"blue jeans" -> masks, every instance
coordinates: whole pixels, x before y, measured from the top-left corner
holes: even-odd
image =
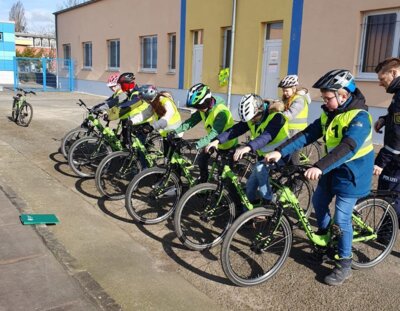
[[[340,258],[352,258],[352,241],[353,237],[352,218],[352,212],[358,198],[348,197],[340,195],[336,195],[334,222],[340,229],[341,233],[338,240],[338,254]],[[329,205],[333,199],[334,195],[327,189],[318,185],[313,196],[312,200],[316,215],[318,227],[321,229],[326,229],[331,221],[331,217],[329,209]]]
[[[272,192],[271,187],[269,181],[269,170],[266,165],[264,161],[260,161],[253,166],[253,170],[246,184],[246,194],[250,202],[254,202],[260,197],[266,200],[272,200]]]

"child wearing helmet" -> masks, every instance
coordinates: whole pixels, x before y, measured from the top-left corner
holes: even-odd
[[[351,276],[352,248],[353,231],[352,224],[352,211],[358,199],[367,195],[370,191],[372,176],[374,156],[372,141],[372,119],[367,110],[364,97],[355,84],[353,75],[347,70],[332,70],[320,78],[312,87],[319,89],[324,103],[321,116],[306,128],[285,142],[264,158],[267,162],[280,160],[282,156],[286,156],[322,137],[326,142],[327,155],[322,158],[305,172],[305,176],[312,180],[319,180],[312,200],[316,215],[318,227],[317,234],[326,234],[331,218],[329,206],[336,195],[334,225],[339,232],[338,239],[338,254],[334,257],[336,266],[330,274],[325,277],[324,282],[330,285],[340,285]],[[318,246],[310,259],[315,263],[322,263],[327,254],[327,250]]]
[[[186,104],[186,106],[197,110],[179,127],[174,131],[178,134],[185,132],[197,125],[198,123],[203,122],[207,135],[200,139],[196,143],[196,148],[201,149],[207,145],[218,135],[233,126],[234,122],[232,115],[225,103],[221,98],[212,96],[210,88],[202,83],[198,83],[189,89]],[[208,161],[210,157],[209,153],[201,152],[198,157],[198,159],[200,174],[199,182],[206,182],[208,178]],[[237,139],[233,139],[218,147],[225,150],[234,147],[237,143]]]
[[[264,156],[267,152],[272,150],[283,142],[288,138],[288,125],[287,118],[280,112],[268,111],[268,104],[263,101],[260,96],[253,94],[248,94],[243,96],[239,104],[238,111],[241,122],[237,123],[231,128],[217,136],[215,140],[206,147],[206,151],[213,147],[217,149],[218,145],[244,134],[250,130],[251,140],[244,146],[236,149],[233,160],[237,161],[247,153],[252,151],[258,154],[259,160],[263,160]],[[261,197],[261,200],[272,201],[272,194],[268,180],[269,176],[269,172],[264,162],[260,161],[255,164],[253,171],[246,184],[246,194],[251,203],[256,203]]]

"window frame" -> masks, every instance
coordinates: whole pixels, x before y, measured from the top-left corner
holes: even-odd
[[[374,72],[365,72],[361,71],[363,67],[366,43],[367,27],[362,25],[367,25],[368,17],[376,15],[381,15],[395,13],[397,14],[395,28],[393,36],[393,42],[392,57],[398,57],[400,54],[400,9],[396,9],[394,10],[393,9],[389,10],[373,11],[365,12],[362,17],[361,31],[358,60],[356,80],[366,80],[368,81],[373,80],[377,80],[377,74]],[[397,53],[395,52],[397,48]]]
[[[3,32],[0,32],[0,42],[3,42],[4,41],[4,37]]]
[[[140,71],[150,73],[156,73],[158,64],[157,60],[158,56],[158,36],[156,35],[148,35],[146,36],[141,36],[140,39]],[[150,62],[150,67],[144,67],[145,59],[145,39],[150,39],[150,59],[149,64]],[[155,47],[155,65],[153,64],[154,52],[154,45]],[[155,40],[155,45],[154,42],[154,38]]]
[[[64,57],[63,66],[65,68],[67,68],[71,62],[71,44],[69,43],[62,45],[63,49],[63,59]],[[66,48],[68,48],[69,52],[70,53],[66,53]],[[70,55],[65,55],[68,54]]]
[[[119,71],[120,67],[120,54],[121,52],[120,39],[109,39],[111,40],[107,40],[107,66],[108,70],[113,71]],[[112,49],[112,43],[118,43],[114,46],[116,46],[116,52],[118,52],[115,56],[116,59],[114,59],[115,63],[116,66],[111,66],[112,59],[111,47]]]
[[[176,41],[176,37],[177,39],[176,33],[169,33],[168,36],[168,44],[169,56],[168,69],[168,73],[175,73],[176,71],[176,47],[177,49]],[[174,37],[174,41],[173,39]]]
[[[221,67],[222,69],[226,68],[230,68],[230,60],[232,45],[232,27],[224,27],[223,30],[223,40],[222,59]],[[227,50],[228,48],[228,32],[230,32],[230,38],[229,47],[229,51]]]
[[[93,65],[93,54],[92,49],[93,45],[91,41],[87,41],[82,43],[83,47],[83,69],[91,69]],[[86,46],[89,46],[90,53],[89,56],[90,65],[87,65],[86,62],[86,56],[87,51],[86,50]]]

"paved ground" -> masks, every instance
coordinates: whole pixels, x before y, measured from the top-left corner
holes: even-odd
[[[398,310],[399,302],[400,248],[399,241],[387,260],[373,269],[354,272],[353,277],[345,286],[334,288],[323,285],[322,280],[330,266],[313,267],[305,263],[304,255],[310,250],[298,232],[289,259],[277,276],[268,282],[254,288],[239,288],[231,285],[224,276],[219,261],[219,247],[207,252],[199,253],[186,250],[175,237],[170,221],[152,226],[142,226],[134,223],[126,213],[122,202],[110,202],[98,197],[93,180],[76,178],[58,151],[60,140],[65,132],[78,125],[82,119],[83,112],[75,103],[79,97],[90,104],[98,103],[101,98],[82,94],[50,93],[46,94],[40,93],[29,101],[34,105],[34,118],[29,128],[22,128],[9,121],[12,93],[0,91],[0,186],[5,194],[19,199],[5,205],[16,210],[5,223],[10,223],[9,227],[0,222],[0,230],[8,232],[18,231],[19,225],[15,218],[21,210],[37,213],[55,213],[61,221],[59,225],[34,229],[24,228],[32,232],[32,236],[38,234],[59,263],[55,263],[54,271],[46,268],[47,260],[52,255],[44,248],[39,252],[22,249],[14,257],[29,257],[32,253],[46,254],[36,262],[38,271],[42,270],[47,279],[55,278],[58,273],[63,275],[72,286],[70,299],[80,299],[91,307],[59,306],[60,310],[86,310],[97,307],[101,309],[148,310],[289,310],[299,310],[307,308],[326,310]],[[2,281],[6,278],[10,289],[7,294],[22,300],[24,295],[18,295],[18,285],[23,277],[19,273],[9,274],[12,269],[17,270],[12,264],[0,265],[0,277]],[[3,299],[0,284],[0,310],[27,310],[18,305],[15,299]],[[6,246],[0,248],[0,262],[6,261],[10,252]],[[48,285],[49,294],[61,291],[63,286],[56,283]],[[2,233],[2,246],[14,244],[6,235]],[[46,310],[56,306],[51,304],[35,306],[31,309]],[[203,133],[201,129],[188,132],[188,137],[199,136]],[[34,296],[41,300],[47,299],[46,291]],[[0,194],[0,202],[3,210],[3,202],[9,200]],[[25,291],[36,288],[33,282]],[[106,304],[98,297],[106,297]]]

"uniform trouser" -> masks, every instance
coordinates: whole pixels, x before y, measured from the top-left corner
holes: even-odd
[[[200,173],[200,182],[207,182],[208,178],[208,163],[210,158],[210,154],[205,152],[200,152],[197,158],[197,162],[199,167]]]
[[[399,193],[399,195],[396,199],[394,203],[394,207],[396,211],[398,217],[400,218],[400,165],[396,162],[398,161],[394,161],[387,164],[379,177],[378,184],[378,190],[389,190],[394,191]]]
[[[340,230],[338,241],[338,254],[340,258],[351,258],[352,254],[352,241],[353,237],[352,218],[352,212],[358,198],[348,197],[344,195],[336,195],[334,222],[339,228]],[[316,215],[318,228],[325,229],[329,226],[331,219],[329,208],[329,205],[335,195],[325,187],[318,185],[313,196],[312,200]]]

